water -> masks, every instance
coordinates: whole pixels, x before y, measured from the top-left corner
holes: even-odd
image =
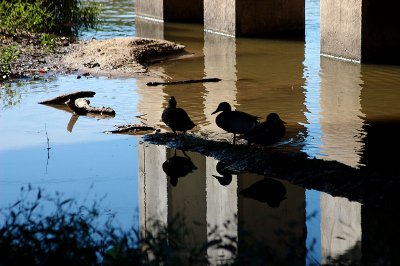
[[[75,76],[57,76],[44,81],[15,85],[0,94],[1,99],[0,126],[0,200],[4,206],[17,200],[20,187],[29,184],[42,187],[48,192],[60,191],[66,195],[88,201],[105,196],[104,208],[117,212],[117,218],[123,227],[144,225],[153,215],[165,222],[180,211],[200,225],[195,231],[199,241],[207,240],[207,223],[221,226],[227,217],[237,224],[227,231],[241,238],[244,230],[266,239],[277,254],[283,254],[287,251],[281,241],[296,246],[300,264],[326,263],[328,257],[339,258],[343,255],[351,256],[354,263],[373,261],[385,253],[396,262],[398,245],[391,240],[398,236],[397,215],[377,210],[346,199],[313,190],[306,190],[282,180],[276,180],[285,186],[287,198],[274,208],[263,202],[241,196],[240,191],[265,178],[251,174],[233,175],[229,186],[221,186],[215,177],[217,161],[192,153],[187,153],[198,169],[179,179],[177,186],[173,188],[161,166],[175,152],[162,146],[140,144],[138,137],[103,134],[115,125],[137,122],[136,115],[144,114],[149,124],[161,126],[160,117],[169,96],[174,95],[181,107],[185,108],[198,126],[193,132],[217,139],[227,140],[232,137],[216,127],[211,113],[222,100],[228,101],[236,108],[263,117],[272,112],[277,112],[287,123],[288,132],[282,148],[305,151],[310,157],[339,161],[352,167],[383,171],[398,175],[397,167],[400,125],[400,67],[394,66],[362,65],[319,57],[319,1],[306,2],[306,42],[274,40],[231,38],[204,33],[201,25],[167,23],[162,25],[135,18],[131,1],[102,2],[106,8],[105,23],[97,32],[83,32],[81,37],[102,39],[121,36],[138,36],[162,38],[184,44],[193,56],[184,60],[174,60],[152,66],[168,80],[191,79],[209,77],[223,78],[222,82],[189,85],[146,87],[146,82],[156,80],[148,77],[120,79],[97,78],[77,80]],[[75,118],[68,112],[36,104],[37,102],[68,92],[87,89],[95,91],[96,95],[91,101],[94,106],[112,106],[117,112],[116,118],[102,120],[86,117]],[[220,250],[210,250],[208,254],[214,258],[230,255]],[[276,231],[284,231],[282,240],[276,236]]]

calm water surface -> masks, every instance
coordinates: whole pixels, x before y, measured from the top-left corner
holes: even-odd
[[[306,42],[294,41],[230,38],[204,33],[201,25],[175,24],[158,24],[135,18],[131,1],[102,1],[105,8],[104,23],[98,31],[83,32],[81,37],[103,39],[122,36],[135,36],[161,38],[181,43],[195,56],[182,60],[174,60],[151,67],[164,75],[165,80],[191,79],[209,77],[223,78],[222,82],[191,85],[148,87],[144,84],[155,78],[123,79],[94,78],[77,80],[75,76],[57,76],[44,81],[15,85],[1,92],[0,132],[0,203],[6,205],[16,201],[20,187],[29,184],[42,187],[48,192],[58,191],[81,200],[92,200],[106,195],[103,206],[117,213],[117,218],[124,227],[146,225],[147,220],[155,217],[165,222],[176,214],[184,213],[188,221],[196,221],[197,226],[193,228],[198,242],[207,241],[207,224],[223,227],[226,218],[232,220],[234,226],[223,230],[242,239],[244,230],[258,236],[270,245],[275,252],[283,256],[292,248],[299,255],[299,265],[326,263],[328,257],[339,258],[350,256],[355,263],[378,260],[384,249],[395,262],[397,245],[389,237],[399,236],[397,214],[380,212],[344,198],[333,197],[325,193],[301,188],[285,181],[251,174],[232,174],[230,183],[222,186],[218,180],[217,161],[194,153],[186,153],[197,169],[181,178],[174,187],[161,166],[176,153],[165,147],[140,143],[138,137],[103,134],[115,125],[137,122],[136,115],[144,114],[148,124],[159,125],[162,111],[169,96],[174,95],[181,107],[185,108],[198,126],[194,132],[227,141],[232,137],[216,127],[211,113],[222,99],[229,102],[236,108],[264,117],[271,112],[277,112],[287,123],[288,134],[279,147],[304,151],[311,157],[335,160],[356,168],[367,167],[397,174],[396,163],[398,159],[400,124],[400,66],[361,65],[319,57],[319,2],[310,0],[306,2]],[[37,102],[64,93],[86,89],[95,91],[96,95],[90,102],[95,106],[112,106],[117,114],[114,119],[75,118],[68,112],[37,104]],[[240,192],[258,182],[270,182],[279,187],[284,187],[286,199],[258,199]],[[222,250],[209,250],[208,254],[216,260],[230,256]],[[51,150],[47,151],[47,135]],[[176,155],[186,157],[180,150]]]

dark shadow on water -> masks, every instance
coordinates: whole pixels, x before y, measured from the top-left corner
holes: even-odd
[[[367,121],[363,128],[365,135],[363,141],[365,146],[364,147],[361,158],[361,163],[365,166],[365,170],[383,173],[397,174],[397,177],[400,173],[399,163],[400,139],[400,120],[379,119],[377,120]]]
[[[157,153],[163,156],[169,154],[174,155],[166,161],[179,157],[191,164],[196,163],[197,171],[179,170],[180,175],[185,175],[184,181],[179,184],[178,189],[172,189],[166,184],[167,195],[154,201],[161,208],[164,203],[168,214],[165,223],[178,213],[186,218],[185,226],[198,235],[195,239],[203,241],[190,240],[197,246],[204,242],[211,243],[205,250],[209,261],[223,265],[264,265],[266,261],[273,265],[396,265],[400,263],[400,247],[396,242],[400,235],[397,225],[400,221],[397,193],[397,186],[390,187],[377,179],[365,185],[353,185],[347,188],[355,193],[374,194],[378,204],[373,204],[373,200],[362,205],[356,202],[339,197],[334,197],[322,192],[318,198],[313,198],[313,206],[319,205],[318,213],[306,214],[305,206],[309,204],[305,196],[305,189],[281,179],[233,170],[233,164],[228,164],[224,161],[217,161],[210,157],[202,157],[199,153],[190,152],[193,162],[186,156],[176,156],[175,151],[164,146],[157,146],[146,143],[149,154],[155,154],[150,150],[157,147]],[[159,190],[165,177],[160,177],[160,183],[152,176],[152,184],[143,188],[150,195]],[[146,205],[151,206],[152,198],[146,197]],[[307,234],[317,238],[308,242]],[[366,169],[360,169],[361,174],[369,171]],[[330,179],[334,183],[343,181],[334,181],[334,174]],[[335,191],[334,185],[328,189]],[[308,222],[314,218],[313,224]],[[151,165],[156,168],[161,166]]]
[[[282,201],[286,199],[286,189],[284,185],[280,181],[270,178],[265,178],[253,184],[249,187],[242,190],[239,194],[245,197],[251,198],[257,200],[261,202],[266,202],[270,207],[274,208],[278,207]]]

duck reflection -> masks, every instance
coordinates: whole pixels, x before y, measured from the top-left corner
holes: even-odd
[[[280,181],[270,178],[265,178],[253,184],[247,188],[242,190],[239,194],[245,197],[251,198],[257,200],[261,202],[266,202],[270,207],[275,208],[279,207],[280,203],[286,198],[286,189],[284,185]]]
[[[197,169],[197,168],[194,164],[189,156],[183,151],[182,152],[184,156],[177,156],[177,152],[175,148],[174,154],[175,155],[169,158],[162,164],[162,168],[163,170],[170,179],[169,180],[170,184],[175,187],[176,186],[178,182],[178,178],[183,177]]]
[[[226,186],[230,184],[232,181],[232,175],[235,174],[239,174],[235,171],[233,171],[226,168],[227,166],[227,165],[220,161],[219,161],[216,166],[216,171],[222,176],[214,175],[211,176],[215,177],[222,186]]]

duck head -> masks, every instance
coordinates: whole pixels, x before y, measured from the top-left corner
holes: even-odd
[[[284,122],[284,121],[280,119],[279,115],[276,113],[272,113],[268,114],[268,115],[266,119],[267,122],[273,124],[286,124],[286,122]]]
[[[218,106],[216,110],[211,114],[214,114],[220,112],[231,111],[231,107],[229,103],[225,102],[221,102]]]
[[[177,103],[175,97],[173,96],[171,96],[168,103],[168,107],[171,108],[176,108]]]

